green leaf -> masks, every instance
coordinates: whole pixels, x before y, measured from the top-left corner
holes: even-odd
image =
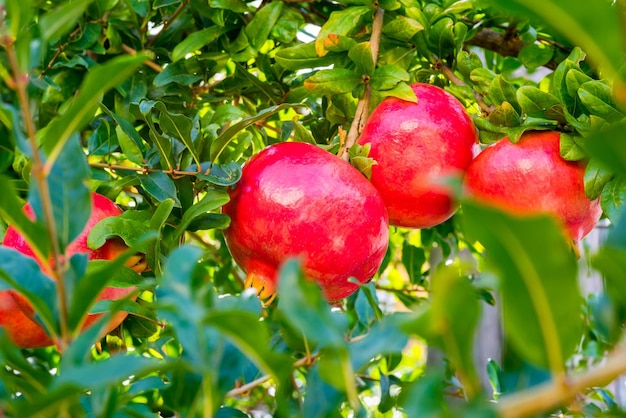
[[[119,237],[123,239],[126,245],[140,252],[145,252],[147,243],[146,236],[148,232],[151,213],[147,211],[128,210],[117,216],[104,218],[94,225],[89,232],[87,242],[88,247],[92,249],[97,249],[104,245],[107,240],[112,238]]]
[[[143,165],[145,148],[141,136],[130,122],[111,111],[103,104],[99,107],[117,123],[116,132],[120,146],[125,156],[132,162],[139,165]]]
[[[283,2],[272,2],[263,5],[263,7],[256,11],[252,20],[248,24],[245,29],[246,34],[251,47],[258,52],[269,37],[272,29],[278,20],[282,11],[283,6]]]
[[[186,115],[177,113],[169,112],[163,102],[158,101],[154,107],[160,111],[160,115],[158,121],[163,133],[179,140],[185,144],[186,148],[190,153],[193,159],[199,164],[199,157],[196,150],[195,144],[192,137],[192,132],[194,128],[194,124],[191,118]]]
[[[105,92],[118,85],[136,72],[146,59],[145,55],[139,54],[135,56],[126,55],[114,58],[105,63],[93,66],[87,74],[76,97],[71,101],[63,113],[52,121],[47,127],[39,131],[41,144],[49,157],[49,162],[53,161],[73,134],[81,129],[91,120],[97,109],[102,96]]]
[[[585,54],[577,47],[573,48],[568,57],[559,64],[553,75],[553,80],[551,90],[555,96],[564,104],[570,113],[576,114],[580,113],[578,96],[577,92],[578,88],[571,90],[571,86],[568,85],[567,80],[568,73],[578,73],[583,74],[580,68],[580,62],[585,59]]]
[[[548,63],[552,58],[554,54],[554,47],[547,44],[540,43],[538,44],[530,44],[523,47],[519,53],[518,58],[522,63],[525,66],[530,69],[535,69]]]
[[[331,52],[343,52],[348,51],[352,48],[357,45],[356,41],[350,37],[342,35],[336,34],[329,34],[324,41],[324,47],[326,51]],[[310,44],[308,45],[314,46],[314,44]],[[316,58],[317,56],[316,52],[315,54]],[[314,53],[314,47],[313,50]]]
[[[59,38],[67,33],[76,26],[79,20],[89,5],[94,0],[75,0],[63,4],[59,7],[52,10],[40,17],[39,21],[42,37],[47,41],[53,43]]]
[[[389,90],[394,88],[401,82],[410,82],[410,75],[406,70],[394,65],[384,65],[379,67],[373,72],[370,80],[370,84],[374,90]]]
[[[426,255],[423,248],[412,245],[408,241],[404,241],[402,248],[402,262],[408,273],[411,283],[416,284],[420,284],[423,279],[422,271],[424,264],[426,261]]]
[[[172,179],[168,175],[161,171],[157,171],[146,174],[148,175],[140,175],[139,178],[141,185],[148,194],[154,198],[158,203],[171,198],[175,203],[174,207],[181,207],[181,204],[178,198],[176,186]]]
[[[348,55],[356,67],[358,72],[362,74],[371,75],[375,69],[375,65],[370,44],[370,41],[359,43],[350,48]]]
[[[196,165],[192,165],[187,168],[187,171],[196,171],[199,173],[195,176],[200,179],[205,180],[213,184],[221,186],[231,186],[240,180],[242,172],[240,164],[233,162],[225,164],[215,164],[208,162],[204,162],[199,171]]]
[[[80,141],[79,135],[73,134],[64,144],[63,149],[58,155],[46,179],[50,199],[52,206],[53,217],[59,245],[62,251],[82,232],[90,216],[92,208],[92,201],[89,189],[85,184],[90,175],[89,168]],[[43,203],[41,191],[37,182],[33,182],[29,194],[29,201],[38,220],[45,220]]]
[[[424,29],[423,25],[417,21],[405,16],[399,15],[393,19],[388,20],[383,27],[383,34],[390,38],[405,42],[410,40],[416,34]]]
[[[578,95],[584,105],[590,112],[590,113],[598,116],[610,122],[617,122],[624,118],[624,116],[622,112],[618,110],[612,95],[612,91],[611,87],[602,81],[593,80],[582,84],[578,90]]]
[[[518,127],[521,123],[521,117],[515,109],[509,102],[506,101],[492,110],[488,117],[490,122],[494,125],[497,125],[509,127]]]
[[[330,15],[319,31],[315,44],[315,51],[319,57],[323,57],[327,52],[324,47],[325,41],[329,34],[349,35],[355,31],[359,30],[365,17],[369,14],[373,14],[373,8],[362,6],[352,6],[340,11],[333,11]]]
[[[487,267],[499,276],[499,286],[503,297],[504,327],[512,345],[521,356],[534,364],[556,372],[564,372],[565,362],[574,352],[582,336],[583,326],[580,308],[581,297],[577,281],[577,266],[575,257],[561,229],[552,218],[545,216],[514,217],[497,210],[466,201],[463,205],[462,221],[469,240],[480,242],[485,249]]]
[[[271,106],[259,111],[256,115],[247,117],[236,123],[231,125],[224,131],[220,135],[210,146],[210,155],[209,159],[214,163],[216,162],[221,154],[238,133],[253,124],[257,122],[265,119],[283,110],[301,106],[303,105],[284,103],[276,106]]]
[[[517,91],[517,98],[524,116],[542,118],[547,117],[547,112],[555,106],[560,105],[558,99],[551,94],[543,91],[538,88],[531,86],[522,86]]]
[[[480,384],[474,363],[473,350],[475,331],[480,318],[480,302],[476,291],[469,281],[468,275],[464,272],[465,268],[459,265],[441,266],[435,270],[432,279],[431,291],[432,297],[431,310],[432,332],[436,335],[440,345],[453,365],[464,387],[465,392],[470,399],[477,395],[480,391]]]
[[[310,68],[323,67],[333,64],[337,61],[337,54],[333,53],[326,54],[324,57],[318,57],[316,52],[314,43],[309,43],[307,44],[298,44],[294,46],[278,50],[275,55],[276,62],[284,68],[293,71]]]
[[[582,139],[581,137],[573,135],[564,132],[560,134],[560,154],[562,158],[568,161],[578,161],[587,158],[583,148],[578,144]]]
[[[191,74],[187,68],[186,64],[186,60],[180,60],[170,64],[163,69],[163,71],[156,75],[153,81],[154,87],[163,87],[172,83],[182,85],[190,85],[203,79],[201,76],[196,74]]]
[[[242,0],[209,0],[210,7],[215,8],[223,9],[233,11],[237,13],[241,13],[248,12],[249,8],[246,2]]]
[[[507,102],[519,113],[521,109],[517,101],[516,89],[513,85],[506,80],[503,76],[499,74],[494,78],[490,84],[489,89],[489,95],[494,104],[498,105],[504,103],[502,102]]]
[[[178,226],[178,230],[175,236],[177,240],[182,235],[193,220],[206,213],[220,208],[230,200],[228,193],[222,190],[209,189],[201,200],[186,210]]]
[[[186,55],[197,51],[214,42],[227,31],[226,27],[212,26],[201,30],[190,33],[184,40],[175,46],[172,52],[172,61],[175,62],[186,57]]]
[[[305,80],[304,85],[307,89],[321,95],[335,95],[344,93],[348,93],[355,89],[363,81],[360,75],[351,70],[343,69],[328,69],[326,70],[321,70]]]
[[[594,2],[592,14],[588,2],[584,0],[501,0],[496,5],[519,15],[532,18],[538,18],[564,35],[574,44],[586,51],[592,61],[604,71],[609,78],[617,78],[624,61],[622,52],[625,48],[623,37],[614,35],[622,32],[622,27],[618,10],[609,2]]]
[[[346,343],[343,337],[344,328],[345,324],[340,323],[338,317],[332,314],[329,306],[324,297],[320,288],[315,282],[305,278],[302,271],[298,260],[290,259],[283,263],[278,273],[278,288],[277,292],[279,296],[277,308],[293,327],[301,332],[306,339],[318,344],[322,347],[345,349]]]
[[[606,215],[613,224],[616,224],[620,218],[624,216],[626,204],[626,177],[620,176],[606,183],[602,191],[601,200],[601,206],[605,215]]]
[[[595,159],[591,159],[587,164],[584,175],[584,184],[586,196],[590,199],[595,199],[599,197],[606,183],[610,181],[614,173],[608,170]]]
[[[414,91],[410,85],[406,82],[400,82],[393,88],[389,90],[383,90],[385,97],[395,97],[409,102],[416,103],[418,100]]]

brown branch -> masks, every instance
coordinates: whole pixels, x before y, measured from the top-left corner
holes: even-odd
[[[503,397],[496,407],[499,418],[520,418],[532,416],[552,410],[568,402],[588,388],[604,386],[626,372],[626,346],[619,347],[607,356],[602,365],[571,376],[560,382],[551,381],[514,394]]]
[[[480,47],[497,53],[503,56],[517,57],[522,49],[528,45],[518,37],[506,32],[502,32],[489,28],[483,28],[476,33],[473,37],[466,41],[466,44]],[[550,69],[555,70],[560,62],[552,60],[547,63],[543,66]],[[558,47],[558,45],[552,44]]]
[[[144,64],[158,73],[162,73],[163,69],[160,65],[155,62],[150,60],[146,60]],[[122,44],[122,50],[127,53],[131,55],[137,55],[137,51],[133,48],[125,44]]]
[[[369,107],[372,89],[370,84],[366,83],[363,95],[359,100],[353,121],[347,135],[345,145],[340,151],[341,158],[348,162],[349,158],[349,150],[356,142],[369,115]],[[372,30],[370,40],[370,47],[375,68],[377,62],[384,15],[384,9],[378,7],[373,19]]]
[[[97,168],[109,169],[113,171],[133,171],[138,172],[144,174],[156,172],[162,172],[170,175],[174,177],[191,176],[196,176],[199,174],[203,174],[207,175],[209,172],[195,171],[188,171],[173,169],[159,169],[144,167],[135,167],[115,164],[105,163],[99,163],[91,162],[88,164],[92,167]]]

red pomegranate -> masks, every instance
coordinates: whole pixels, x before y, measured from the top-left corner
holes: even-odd
[[[415,103],[391,97],[383,100],[370,115],[358,140],[359,144],[371,143],[370,156],[378,162],[373,167],[371,181],[381,194],[385,202],[392,225],[414,228],[428,228],[439,224],[450,218],[458,207],[449,182],[454,178],[460,179],[473,157],[473,148],[477,141],[477,134],[471,119],[460,102],[445,90],[432,85],[419,83],[412,86],[419,102]]]
[[[516,144],[505,138],[486,148],[476,157],[467,170],[464,182],[466,190],[477,201],[492,205],[513,214],[526,215],[542,213],[554,215],[567,229],[572,239],[578,241],[588,234],[593,228],[602,214],[599,198],[592,201],[585,196],[584,185],[585,163],[565,161],[560,155],[560,133],[555,131],[531,131],[525,133]]]
[[[388,243],[388,218],[382,199],[374,187],[352,166],[334,155],[311,144],[299,143],[280,143],[266,148],[249,160],[244,166],[241,181],[230,191],[231,201],[223,207],[223,212],[231,217],[231,225],[224,231],[227,245],[233,257],[263,298],[271,297],[275,293],[277,268],[287,257],[300,257],[306,275],[318,282],[328,300],[337,300],[348,296],[358,289],[357,285],[348,281],[351,276],[363,283],[371,279],[381,265]]]
[[[0,292],[0,324],[15,344],[24,348],[33,348],[50,346],[55,343],[40,325],[36,322],[34,310],[26,300],[17,292],[10,290]],[[66,248],[66,256],[70,257],[74,254],[82,252],[89,252],[89,259],[107,259],[111,260],[127,249],[122,240],[117,238],[108,240],[103,246],[95,250],[90,249],[87,245],[87,239],[89,232],[97,222],[107,217],[120,215],[122,211],[116,204],[104,196],[92,192],[92,211],[89,219],[81,234]],[[44,273],[49,275],[52,270],[50,260],[37,260],[32,249],[21,234],[10,225],[3,240],[3,245],[13,248],[25,255],[35,258]],[[99,297],[99,300],[115,300],[123,298],[133,291],[133,288],[122,288],[106,287]],[[118,326],[128,315],[124,312],[118,312],[107,326],[107,332]],[[129,265],[137,271],[142,271],[146,265],[137,262],[137,258],[131,258]],[[102,315],[94,314],[87,317],[82,328],[88,327]],[[35,214],[28,203],[24,208],[25,213],[33,220]]]

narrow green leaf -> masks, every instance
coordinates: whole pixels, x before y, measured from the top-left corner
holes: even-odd
[[[605,185],[610,181],[613,176],[612,172],[608,170],[595,159],[592,158],[587,164],[584,175],[584,184],[586,196],[590,199],[595,199],[599,197]]]
[[[135,56],[126,55],[114,58],[102,64],[91,67],[82,84],[78,94],[59,117],[55,118],[45,129],[39,131],[41,144],[49,157],[49,163],[53,162],[71,136],[73,134],[81,129],[91,120],[97,109],[102,96],[105,92],[118,85],[134,74],[147,58],[145,55],[139,54]]]
[[[176,186],[172,179],[168,175],[161,171],[156,171],[148,174],[139,176],[140,183],[146,192],[154,198],[157,202],[161,202],[171,198],[175,202],[174,207],[181,207],[181,204],[178,198]]]
[[[272,2],[263,5],[263,7],[256,11],[253,18],[245,28],[245,31],[250,45],[254,50],[259,51],[269,36],[272,29],[278,20],[282,11],[283,6],[283,2]]]
[[[195,164],[188,167],[186,171],[198,171],[197,178],[204,180],[216,185],[223,186],[230,186],[236,183],[241,177],[241,165],[235,162],[231,162],[226,164],[215,164],[208,162],[201,164],[199,171]]]
[[[285,69],[296,71],[297,70],[314,68],[319,67],[324,67],[336,63],[338,54],[334,53],[329,53],[323,57],[318,57],[316,52],[314,43],[310,43],[306,44],[299,44],[283,49],[278,50],[275,55],[276,62]]]
[[[411,283],[420,284],[423,278],[422,271],[424,264],[426,261],[426,256],[423,248],[412,245],[407,241],[404,241],[402,248],[402,262],[408,273]]]
[[[556,372],[563,372],[566,361],[574,352],[582,337],[583,327],[580,305],[581,297],[577,281],[577,266],[575,257],[561,229],[552,218],[541,216],[518,218],[497,210],[465,201],[462,220],[468,238],[481,243],[485,249],[487,266],[498,275],[503,299],[504,326],[512,345],[521,356],[534,364]]]
[[[375,66],[372,54],[371,46],[369,41],[365,42],[362,42],[355,45],[349,50],[348,55],[349,57],[356,66],[357,70],[362,74],[368,75],[372,75],[375,69]]]
[[[58,154],[46,179],[49,189],[53,215],[58,242],[62,251],[83,231],[92,210],[92,199],[86,181],[90,176],[90,170],[80,142],[80,135],[72,134],[64,144],[63,148]],[[41,220],[45,219],[41,192],[37,183],[33,182],[29,191],[29,201],[37,219]]]
[[[42,35],[45,40],[52,43],[62,36],[69,32],[73,28],[77,25],[79,19],[93,0],[73,0],[62,5],[46,13],[39,19],[39,23]]]
[[[213,211],[221,207],[229,201],[229,194],[222,190],[209,189],[201,200],[185,211],[178,227],[176,235],[177,240],[185,231],[194,219],[208,212]]]
[[[194,52],[214,42],[223,34],[228,30],[226,27],[212,26],[201,30],[190,33],[184,40],[175,46],[172,52],[172,61],[175,62],[186,57],[186,55]]]
[[[271,106],[260,111],[256,115],[245,118],[238,122],[230,126],[211,144],[210,151],[210,159],[214,164],[231,141],[233,140],[236,134],[257,122],[265,119],[283,110],[300,106],[302,105],[296,104],[285,103],[275,106]]]

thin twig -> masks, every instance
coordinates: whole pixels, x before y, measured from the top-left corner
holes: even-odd
[[[144,174],[158,172],[162,172],[170,175],[174,177],[191,176],[196,176],[199,174],[203,174],[207,175],[210,172],[203,172],[199,169],[198,171],[188,171],[173,169],[159,169],[144,167],[135,167],[115,164],[105,163],[101,163],[89,162],[90,167],[108,169],[114,171],[133,171],[138,172]]]
[[[251,390],[270,380],[273,377],[270,375],[263,375],[263,376],[239,387],[233,389],[226,393],[225,396],[226,398],[240,396],[245,394]],[[313,365],[312,364],[317,360],[317,356],[313,355],[302,358],[293,364],[293,369],[300,367]]]
[[[349,150],[356,142],[369,115],[369,107],[372,89],[370,84],[366,83],[363,95],[358,102],[356,112],[349,131],[347,135],[345,145],[340,151],[341,158],[348,162],[349,158]],[[372,27],[372,33],[370,39],[370,47],[372,54],[374,68],[377,62],[384,14],[384,9],[378,8],[374,16]]]
[[[146,60],[144,64],[158,73],[160,73],[163,71],[163,67],[151,60]],[[133,48],[125,44],[122,44],[122,50],[127,53],[131,55],[137,55],[137,51]]]

